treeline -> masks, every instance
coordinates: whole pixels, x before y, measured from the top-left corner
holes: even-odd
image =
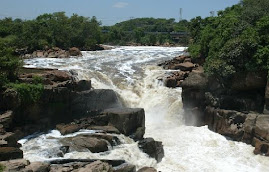
[[[104,32],[103,38],[105,43],[124,45],[132,43],[144,45],[161,45],[167,43],[172,44],[176,43],[187,44],[188,42],[188,38],[182,39],[178,41],[173,40],[169,33],[172,32],[183,32],[187,31],[188,22],[187,20],[183,20],[179,22],[175,22],[175,19],[166,19],[144,18],[138,18],[134,19],[118,23],[113,26],[105,26],[102,28]],[[163,32],[167,32],[166,34]]]
[[[43,49],[46,47],[57,47],[65,49],[75,46],[81,49],[89,49],[96,44],[101,42],[101,31],[100,24],[95,17],[89,18],[79,16],[75,14],[68,18],[63,11],[51,14],[44,14],[39,16],[33,20],[26,20],[6,18],[0,21],[0,37],[10,44],[10,46],[18,48],[26,48],[31,51],[32,50]]]
[[[214,17],[208,17],[204,19],[197,17],[190,21],[189,30],[193,41],[188,49],[193,57],[200,58],[205,60],[204,66],[207,73],[212,74],[216,74],[224,78],[228,77],[237,72],[246,71],[269,70],[269,4],[268,0],[243,0],[238,4],[218,12],[218,16]]]

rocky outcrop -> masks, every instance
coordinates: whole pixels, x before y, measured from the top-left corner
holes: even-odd
[[[264,114],[268,114],[269,90],[267,78],[267,72],[261,71],[236,73],[228,79],[216,76],[207,76],[204,72],[201,66],[195,64],[195,60],[185,56],[180,56],[161,64],[165,69],[181,70],[188,71],[187,76],[183,77],[182,71],[173,71],[171,75],[166,80],[165,85],[169,87],[182,87],[182,99],[186,124],[191,125],[207,125],[212,130],[234,140],[241,141],[255,146],[254,154],[260,154],[269,155],[268,148],[269,148],[268,123],[269,116]]]
[[[74,56],[82,56],[82,54],[78,48],[74,47],[73,47],[68,50],[64,50],[57,47],[53,47],[53,48],[45,50],[37,50],[30,54],[21,54],[22,58],[68,58]]]
[[[1,160],[6,160],[22,158],[24,153],[18,147],[17,140],[27,135],[37,132],[42,132],[56,127],[63,135],[74,133],[82,129],[88,129],[95,130],[95,134],[82,134],[75,136],[70,135],[61,140],[62,146],[50,149],[54,157],[64,157],[64,154],[74,151],[90,152],[94,153],[105,152],[117,145],[121,144],[118,138],[108,133],[123,134],[137,140],[142,140],[145,132],[145,114],[144,109],[138,108],[123,108],[115,92],[111,90],[103,89],[92,89],[91,82],[86,80],[78,81],[75,72],[70,72],[48,69],[23,69],[23,74],[20,75],[19,80],[23,86],[29,86],[28,84],[42,83],[44,87],[41,91],[37,100],[27,102],[18,90],[12,89],[6,90],[0,93],[1,100],[0,105],[0,112],[5,112],[0,114],[0,154]],[[20,167],[16,167],[17,171],[49,171],[73,170],[79,166],[79,171],[87,171],[101,168],[121,172],[135,171],[135,167],[126,163],[123,163],[114,168],[113,164],[107,168],[107,162],[85,161],[77,160],[72,162],[75,165],[69,164],[68,165],[50,164],[50,165],[39,163],[28,164]],[[159,161],[163,156],[162,142],[150,141],[142,146],[144,150]],[[14,162],[8,162],[7,166]],[[82,166],[76,165],[81,163]],[[7,105],[12,104],[12,106]]]
[[[125,135],[130,136],[136,140],[138,140],[142,139],[145,132],[145,114],[144,109],[135,108],[137,109],[129,108],[114,108],[112,109],[108,109],[104,110],[101,114],[101,116],[104,116],[109,120],[107,121],[109,126],[113,126],[118,129],[121,133]]]
[[[64,146],[69,146],[69,150],[70,149],[73,151],[83,152],[89,150],[93,153],[95,153],[104,152],[108,150],[108,143],[105,139],[97,138],[93,136],[89,135],[80,135],[74,137],[62,139],[61,142]]]
[[[16,159],[23,158],[23,153],[19,148],[13,147],[0,147],[0,161],[3,161],[12,159]]]
[[[163,78],[165,86],[172,88],[178,87],[182,87],[182,85],[183,81],[187,78],[190,72],[194,70],[200,70],[200,68],[198,64],[193,63],[191,58],[188,56],[182,55],[184,56],[179,56],[172,59],[173,60],[166,61],[163,63],[157,64],[165,69],[176,70],[180,70],[178,71],[174,71],[169,73],[169,76]]]
[[[78,119],[84,116],[93,116],[98,114],[105,109],[118,107],[122,106],[115,92],[111,90],[97,89],[92,89],[91,82],[86,80],[78,81],[75,76],[70,73],[65,71],[51,70],[24,69],[24,74],[21,75],[19,81],[27,83],[34,83],[37,78],[41,78],[44,85],[44,88],[39,100],[27,105],[22,101],[15,90],[4,91],[0,96],[2,98],[0,104],[0,111],[9,110],[6,108],[12,108],[13,114],[12,124],[16,124],[9,127],[13,130],[17,130],[22,131],[25,135],[55,127],[55,125],[63,122],[65,123],[73,121],[76,117]],[[74,126],[65,129],[70,133],[75,131]],[[17,106],[8,106],[15,104]],[[1,117],[5,118],[2,114]],[[4,125],[7,125],[7,121]]]
[[[55,127],[56,124],[64,122],[70,122],[85,116],[91,117],[97,115],[105,109],[115,107],[121,107],[121,103],[119,101],[115,92],[111,90],[94,90],[91,86],[91,82],[86,80],[78,81],[75,75],[65,71],[37,69],[23,69],[24,73],[20,75],[19,81],[26,83],[35,83],[37,79],[43,83],[44,89],[40,96],[39,100],[35,102],[26,103],[16,90],[8,89],[0,93],[1,100],[0,103],[0,126],[0,138],[1,160],[7,160],[17,158],[22,158],[22,152],[18,147],[17,140],[32,133],[46,131]],[[73,125],[59,125],[57,126],[63,134],[73,133],[81,129],[81,124],[75,124]],[[110,127],[106,127],[106,130],[112,132],[119,132],[116,128]],[[90,126],[97,127],[96,122],[92,125],[84,126],[85,129]]]
[[[82,54],[78,48],[74,47],[73,47],[69,49],[69,52],[70,56],[82,56]]]
[[[191,125],[203,125],[204,117],[203,111],[204,111],[206,105],[205,102],[205,92],[207,85],[208,81],[207,77],[204,73],[196,72],[191,72],[187,78],[183,81],[181,85],[182,87],[182,97],[183,107],[185,112],[184,115],[186,123],[186,124]]]
[[[89,116],[85,118],[78,119],[68,124],[58,124],[56,127],[63,135],[72,133],[80,130],[81,129],[87,129],[100,130],[107,133],[115,133],[119,134],[120,133],[131,137],[136,140],[138,140],[142,139],[145,132],[145,114],[144,109],[138,108],[110,108],[100,112],[96,112],[96,115],[92,116]]]
[[[85,172],[135,172],[136,170],[135,166],[129,164],[124,161],[118,160],[99,160],[77,159],[70,159],[54,160],[49,162],[43,163],[45,162],[34,162],[30,163],[29,161],[22,159],[17,159],[19,160],[4,161],[0,162],[0,164],[4,166],[5,167],[5,171],[20,172],[60,172],[64,171]]]
[[[142,140],[138,143],[140,149],[144,152],[146,153],[151,157],[157,160],[157,162],[161,162],[161,161],[164,156],[164,151],[162,143],[154,140],[153,138],[146,138]]]

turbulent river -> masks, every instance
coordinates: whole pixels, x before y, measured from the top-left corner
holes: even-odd
[[[122,135],[118,136],[123,144],[118,146],[106,153],[76,152],[72,152],[65,154],[64,158],[85,158],[124,159],[140,168],[144,166],[152,166],[163,172],[199,171],[214,172],[218,171],[233,172],[251,172],[260,171],[269,172],[269,158],[262,156],[253,154],[253,147],[244,143],[231,141],[220,135],[209,130],[207,126],[199,127],[188,126],[184,125],[183,112],[181,98],[181,88],[171,89],[164,87],[162,83],[157,78],[165,76],[170,71],[166,71],[156,65],[158,63],[170,59],[183,53],[184,47],[178,47],[167,48],[163,47],[117,47],[111,50],[92,52],[83,52],[83,57],[75,58],[61,59],[38,58],[25,60],[25,67],[54,68],[62,70],[75,70],[78,74],[79,79],[91,79],[94,88],[114,89],[118,94],[124,105],[128,107],[140,107],[145,109],[146,117],[146,132],[145,137],[153,137],[154,139],[162,142],[164,146],[165,156],[161,162],[157,164],[155,160],[150,158],[139,150],[137,144],[132,140]],[[47,160],[54,157],[52,148],[59,147],[59,139],[65,137],[70,137],[70,135],[62,136],[56,129],[50,132],[31,139],[30,137],[20,140],[25,158],[31,161]],[[93,131],[83,130],[71,135],[76,135],[80,133],[88,133]]]

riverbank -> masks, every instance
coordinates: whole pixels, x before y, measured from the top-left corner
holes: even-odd
[[[230,79],[225,81],[215,76],[209,76],[204,73],[203,67],[188,56],[180,56],[168,61],[160,64],[164,69],[179,70],[181,72],[172,72],[169,76],[165,78],[165,83],[167,87],[182,87],[182,99],[186,123],[190,125],[207,125],[212,130],[233,140],[240,141],[250,144],[255,147],[254,154],[259,154],[269,156],[268,148],[269,144],[268,134],[269,130],[268,125],[269,121],[268,110],[268,88],[267,73],[262,71],[241,73],[237,73]]]

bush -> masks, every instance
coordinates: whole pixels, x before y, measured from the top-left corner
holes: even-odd
[[[217,17],[210,17],[203,19],[199,18],[192,19],[189,25],[190,32],[193,39],[193,42],[189,49],[191,56],[205,58],[205,62],[204,66],[207,73],[211,75],[218,75],[221,77],[228,77],[237,72],[242,72],[264,70],[269,70],[269,46],[268,48],[269,40],[269,21],[268,0],[262,0],[258,1],[252,0],[244,0],[239,4],[238,4],[219,12]]]
[[[3,172],[5,168],[5,165],[4,167],[1,163],[0,166],[0,172]]]
[[[44,89],[44,86],[41,84],[35,84],[17,83],[10,83],[6,85],[8,86],[6,87],[11,88],[17,91],[21,100],[23,104],[31,104],[36,102],[40,99]]]

